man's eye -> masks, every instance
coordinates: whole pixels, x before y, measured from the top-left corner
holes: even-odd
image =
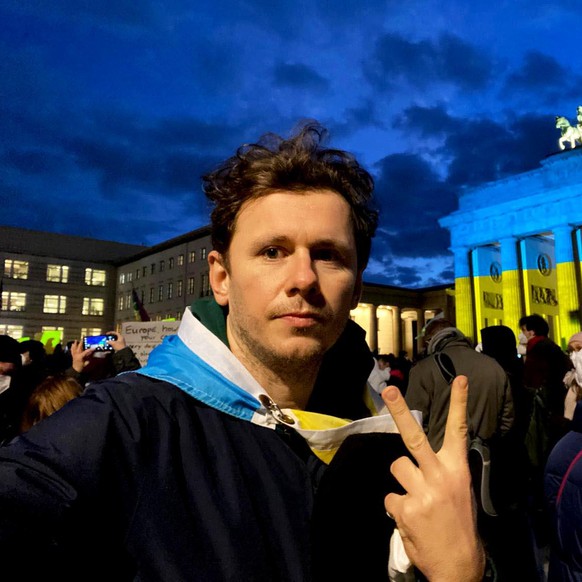
[[[278,248],[274,247],[269,247],[263,251],[263,255],[267,258],[270,259],[274,259],[279,258],[280,254],[280,252]]]
[[[332,249],[321,249],[314,252],[314,259],[322,261],[334,261],[339,259],[338,253]]]

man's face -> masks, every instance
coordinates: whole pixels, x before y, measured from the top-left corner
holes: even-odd
[[[9,362],[0,362],[0,375],[9,375],[15,370],[15,366],[13,363]]]
[[[535,336],[535,332],[532,330],[528,330],[525,326],[521,326],[521,331],[527,339],[528,341],[534,337]]]
[[[228,305],[227,332],[232,351],[244,363],[263,366],[272,370],[320,359],[324,352],[335,343],[345,326],[350,310],[357,304],[361,288],[361,275],[358,271],[355,241],[348,203],[337,193],[325,190],[299,192],[278,191],[244,203],[238,215],[228,254],[228,270],[222,256],[214,250],[209,256],[211,281],[216,300],[222,305]]]

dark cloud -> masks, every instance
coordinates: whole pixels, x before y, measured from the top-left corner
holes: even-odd
[[[305,89],[318,92],[325,92],[329,87],[329,81],[319,74],[314,69],[303,64],[284,64],[282,63],[275,66],[273,77],[276,86],[285,87],[289,87],[299,89]]]
[[[403,82],[418,89],[424,89],[435,83],[449,83],[465,90],[481,90],[489,83],[492,73],[492,62],[486,53],[452,34],[444,33],[435,41],[430,40],[412,41],[395,34],[387,34],[378,39],[371,59],[363,66],[368,78],[378,88],[393,87]]]
[[[562,66],[554,57],[538,51],[529,51],[524,55],[522,64],[519,68],[509,74],[502,87],[501,92],[502,96],[514,98],[519,102],[526,102],[531,101],[531,94],[535,93],[537,102],[547,105],[554,105],[569,97],[573,98],[579,96],[582,79],[581,75]]]
[[[402,114],[394,117],[392,126],[398,129],[402,129],[406,131],[412,130],[421,137],[441,137],[454,132],[457,128],[459,120],[449,115],[443,106],[439,105],[430,107],[422,107],[417,105],[413,105],[405,109]]]

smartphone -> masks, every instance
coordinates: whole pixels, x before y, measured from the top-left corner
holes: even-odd
[[[111,334],[107,335],[87,336],[83,338],[83,349],[93,348],[97,351],[113,351],[113,347],[106,342],[109,340],[116,340],[118,336]]]

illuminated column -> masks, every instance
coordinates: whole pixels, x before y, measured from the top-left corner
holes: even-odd
[[[396,306],[392,307],[393,319],[393,338],[394,354],[397,355],[402,348],[401,335],[402,322],[401,319],[401,309]]]
[[[564,348],[571,335],[580,331],[580,314],[581,292],[577,289],[576,272],[574,258],[572,227],[565,225],[553,228],[555,247],[558,304],[559,314],[559,342]]]
[[[468,247],[456,247],[452,249],[454,256],[455,282],[456,326],[469,338],[475,338],[473,310],[474,311],[473,298],[471,282],[470,256]]]
[[[519,320],[526,313],[523,313],[523,291],[521,287],[519,264],[519,253],[518,242],[515,237],[508,237],[500,240],[501,250],[502,276],[503,306],[503,324],[509,327],[517,333]]]
[[[375,351],[378,347],[378,331],[377,308],[374,304],[370,305],[369,326],[369,339],[368,343],[371,351]]]
[[[424,309],[416,309],[417,317],[417,337],[415,338],[416,346],[417,353],[419,353],[423,350],[424,346],[424,338],[420,336],[425,324]]]

